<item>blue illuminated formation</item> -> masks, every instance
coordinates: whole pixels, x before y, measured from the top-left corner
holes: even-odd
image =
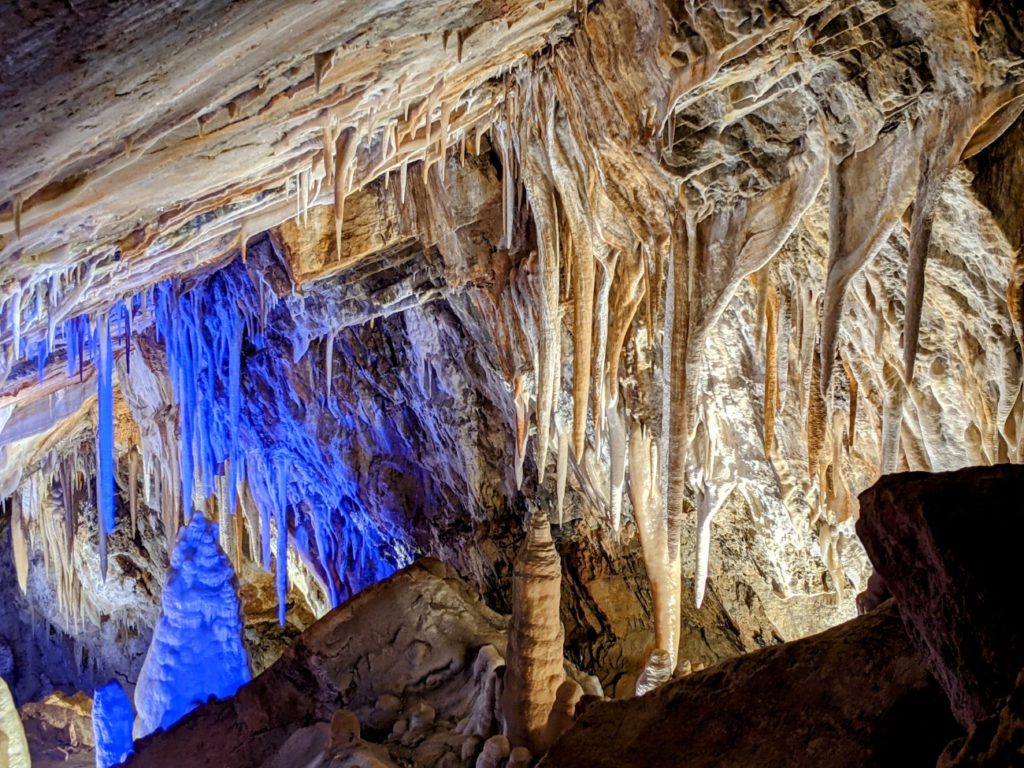
[[[230,696],[250,678],[247,654],[242,642],[242,629],[234,572],[229,560],[219,546],[217,526],[208,522],[201,513],[196,513],[189,524],[181,529],[171,560],[168,580],[162,594],[162,614],[140,673],[135,693],[135,702],[138,713],[134,733],[138,738],[160,728],[167,728],[211,696],[222,698]]]
[[[96,331],[98,351],[97,365],[98,371],[97,475],[97,505],[99,516],[101,574],[105,580],[107,569],[107,536],[113,531],[115,522],[114,475],[115,463],[113,433],[114,420],[113,407],[113,353],[111,346],[109,319],[105,316],[98,322]]]
[[[392,573],[403,562],[360,504],[353,475],[344,465],[345,433],[340,422],[330,428],[310,417],[319,409],[320,398],[297,392],[292,378],[310,344],[302,296],[290,294],[280,299],[266,280],[274,268],[255,258],[246,266],[236,262],[197,282],[168,281],[154,290],[156,328],[165,348],[175,399],[180,409],[182,512],[186,520],[193,506],[194,490],[204,499],[216,492],[216,477],[227,475],[225,507],[229,515],[236,511],[239,485],[245,481],[260,521],[256,548],[265,570],[275,570],[280,622],[284,623],[288,585],[287,554],[290,540],[303,561],[320,577],[333,606]],[[338,408],[329,404],[321,416],[335,420]],[[276,547],[270,533],[277,529]]]
[[[108,768],[121,764],[133,751],[132,731],[133,727],[134,713],[131,702],[121,685],[116,681],[111,681],[94,692],[92,720],[95,748],[96,768]]]

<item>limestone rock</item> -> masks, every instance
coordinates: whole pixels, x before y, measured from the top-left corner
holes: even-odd
[[[1024,625],[1009,607],[1017,603],[1018,583],[1010,576],[1019,557],[1019,544],[1024,531],[1018,511],[1024,479],[1024,467],[1002,465],[936,474],[912,473],[884,477],[861,496],[861,517],[857,525],[858,533],[879,574],[898,602],[908,630],[928,666],[947,693],[955,715],[964,726],[995,713],[1001,699],[1008,694],[1024,661]]]
[[[941,690],[929,674],[904,629],[897,607],[892,602],[873,612],[815,636],[749,654],[668,683],[645,696],[627,700],[592,703],[569,732],[558,741],[539,765],[552,768],[628,768],[632,766],[651,768],[748,768],[752,766],[838,768],[898,766],[930,768],[957,728]]]

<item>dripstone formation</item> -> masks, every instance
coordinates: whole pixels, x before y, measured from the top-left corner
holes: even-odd
[[[984,764],[1016,750],[1021,638],[1014,622],[1017,466],[1024,451],[1024,8],[1015,0],[711,0],[390,0],[340,3],[41,0],[0,6],[0,674],[11,694],[0,749],[12,765],[131,760],[134,764],[385,765],[675,764],[758,765]],[[650,729],[678,709],[701,727]],[[749,707],[773,690],[780,706],[753,714]]]

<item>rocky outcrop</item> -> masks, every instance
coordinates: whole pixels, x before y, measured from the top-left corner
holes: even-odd
[[[1016,613],[1020,587],[1013,564],[1019,560],[1019,543],[1024,532],[1019,513],[1024,467],[1003,465],[988,468],[978,467],[942,474],[909,473],[887,476],[861,495],[861,516],[856,528],[876,569],[899,604],[908,631],[933,674],[947,693],[954,713],[964,726],[995,713],[1024,665],[1024,627]]]
[[[71,697],[61,692],[55,692],[38,701],[21,706],[20,712],[34,768],[49,768],[56,765],[65,768],[92,768],[96,765],[94,753],[95,742],[92,719],[92,699],[82,691]]]
[[[930,768],[957,728],[944,697],[905,632],[897,607],[891,602],[875,611],[815,636],[749,654],[671,682],[647,695],[629,700],[593,703],[540,763],[549,768],[671,768],[740,768],[797,766],[823,768],[857,768],[891,766]]]

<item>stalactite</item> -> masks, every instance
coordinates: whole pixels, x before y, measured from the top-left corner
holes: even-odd
[[[604,260],[599,260],[601,268],[593,314],[594,324],[593,340],[594,350],[592,358],[592,382],[593,412],[596,436],[600,451],[600,441],[604,426],[603,421],[606,408],[607,363],[610,303],[611,290],[619,254],[613,251],[608,253]]]
[[[664,487],[663,500],[667,525],[667,547],[670,558],[678,558],[686,479],[687,416],[685,398],[687,383],[686,360],[687,356],[689,317],[689,303],[688,276],[691,259],[688,252],[693,246],[693,224],[689,212],[687,216],[686,239],[681,243],[673,239],[670,244],[666,285],[663,367],[665,405],[662,411],[664,443],[662,451],[664,466],[662,470]]]
[[[843,362],[844,368],[848,383],[849,393],[849,416],[846,446],[849,451],[853,450],[855,443],[856,425],[858,401],[858,382],[849,364],[844,357]]]
[[[811,379],[807,398],[808,406],[806,422],[808,469],[809,477],[813,480],[817,474],[826,431],[826,405],[819,379],[822,374],[822,368],[819,364],[820,348],[815,348],[811,371]]]
[[[345,205],[345,199],[348,193],[355,170],[355,157],[358,144],[358,138],[354,128],[347,128],[342,130],[337,139],[335,157],[335,166],[333,178],[334,186],[334,215],[336,250],[336,260],[342,260],[342,235]]]
[[[562,526],[563,522],[564,502],[568,469],[568,458],[570,438],[569,428],[563,419],[559,419],[557,427],[558,441],[558,455],[556,469],[556,504],[558,525]]]
[[[559,616],[561,581],[561,564],[553,543],[547,515],[537,514],[529,522],[526,538],[513,566],[512,620],[510,624],[502,705],[508,737],[514,746],[525,746],[538,755],[547,751],[547,721],[554,704],[557,690],[563,679],[563,631]]]
[[[909,204],[920,160],[921,135],[919,130],[901,122],[896,129],[879,137],[872,146],[848,157],[830,169],[830,206],[829,259],[822,316],[820,358],[822,370],[819,380],[821,390],[827,390],[830,384],[840,320],[847,286],[854,275],[876,255]]]
[[[881,449],[879,473],[884,475],[894,473],[898,467],[900,436],[902,421],[903,399],[904,387],[899,371],[886,359],[883,364],[883,393],[882,416]]]
[[[650,654],[640,675],[637,680],[635,687],[635,695],[641,696],[659,687],[671,678],[673,669],[669,653],[662,649],[656,647]]]
[[[138,481],[139,457],[137,451],[131,449],[128,455],[128,466],[129,504],[131,532],[134,537],[138,530]]]
[[[621,525],[622,502],[624,489],[627,442],[625,419],[621,409],[617,392],[613,392],[611,400],[609,401],[607,419],[609,438],[610,482],[610,519],[612,531],[618,537]]]
[[[332,331],[327,337],[325,344],[325,397],[328,402],[331,397],[331,393],[333,378],[333,362],[335,339],[335,335]]]
[[[12,501],[11,522],[12,552],[17,582],[22,594],[26,594],[28,583],[29,556],[28,541],[25,533],[19,496],[15,496]]]
[[[526,413],[527,401],[524,389],[524,374],[517,374],[514,380],[513,395],[516,417],[515,454],[515,478],[517,490],[521,489],[524,475],[523,470],[527,437],[527,428]]]
[[[559,219],[553,191],[547,182],[546,161],[542,146],[534,141],[525,151],[521,161],[531,170],[524,178],[537,231],[539,288],[538,327],[538,354],[536,396],[536,420],[537,426],[536,457],[539,483],[544,481],[551,430],[551,424],[556,396],[555,385],[561,363],[559,293],[559,256],[556,238]],[[549,104],[547,110],[542,111],[542,118],[547,121],[553,120],[553,104]]]
[[[288,527],[287,518],[288,496],[287,492],[288,482],[288,458],[282,458],[277,461],[276,472],[276,508],[277,548],[275,560],[276,568],[275,577],[278,605],[278,621],[280,626],[285,626],[286,620],[288,581],[287,554],[288,550]]]
[[[670,656],[671,669],[675,668],[679,644],[681,593],[681,559],[668,549],[667,529],[661,499],[659,476],[659,461],[657,443],[640,423],[633,421],[628,446],[629,464],[629,492],[645,567],[651,587],[655,630],[655,646],[666,651]]]
[[[778,301],[775,287],[770,284],[769,278],[765,276],[766,289],[765,310],[765,368],[764,391],[764,425],[763,429],[765,456],[771,458],[774,441],[776,410],[778,406],[778,350],[777,307]]]
[[[107,538],[114,529],[115,517],[114,475],[115,471],[113,389],[113,352],[111,345],[109,317],[105,316],[97,323],[98,347],[97,367],[98,371],[97,475],[97,506],[99,517],[100,570],[102,578],[106,579],[107,567]]]

